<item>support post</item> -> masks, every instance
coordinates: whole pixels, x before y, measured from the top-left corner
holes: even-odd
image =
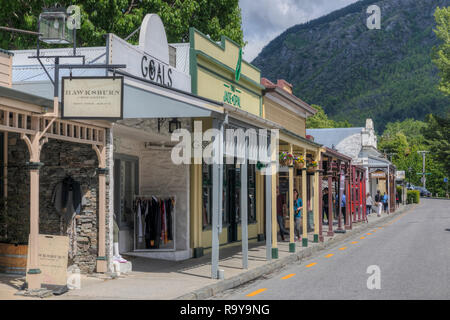
[[[288,204],[289,210],[289,231],[290,235],[289,252],[293,253],[294,251],[295,253],[294,222],[294,209],[293,204],[294,206],[293,191],[294,187],[293,178],[293,171],[294,169],[292,165],[288,168],[289,172],[289,206]],[[289,143],[289,151],[292,155],[293,153],[293,145]]]
[[[319,242],[323,242],[324,241],[323,232],[323,195],[322,189],[323,175],[323,162],[322,158],[323,156],[321,152],[320,151],[319,172],[319,183],[318,187],[319,195],[318,194],[319,200]]]
[[[332,170],[332,159],[328,157],[328,196],[328,206],[329,210],[328,217],[328,229],[327,236],[332,236],[334,235],[333,228],[333,220],[334,222],[333,212],[332,191],[333,191],[332,180],[333,171]]]
[[[350,230],[352,229],[352,225],[351,204],[351,169],[349,165],[347,165],[346,170],[345,186],[346,200],[346,224],[345,228],[346,230]]]
[[[314,242],[317,243],[319,242],[319,235],[321,235],[320,229],[319,226],[319,220],[321,220],[321,212],[319,212],[319,202],[321,202],[321,197],[319,201],[319,197],[321,193],[319,190],[319,175],[320,167],[319,168],[318,166],[314,172],[314,180],[312,194],[313,207],[314,221]],[[320,160],[319,156],[319,152],[316,152],[315,159],[316,162],[318,163]]]
[[[244,137],[244,158],[241,164],[240,172],[241,176],[240,202],[241,212],[241,216],[242,248],[242,265],[243,269],[248,269],[248,192],[247,185],[248,180],[247,173],[248,169],[247,160],[247,153],[248,149],[247,144],[247,137]]]
[[[265,185],[265,199],[266,203],[265,208],[265,214],[266,220],[265,218],[266,226],[265,224],[266,232],[266,260],[272,260],[272,180],[273,176],[266,171],[265,180],[266,180]],[[274,237],[276,238],[276,232]],[[273,170],[271,166],[271,170]],[[270,146],[269,149],[270,151]]]
[[[338,203],[338,229],[336,230],[342,231],[342,201],[341,201],[344,189],[343,190],[342,180],[343,174],[341,165],[341,161],[338,162],[339,177],[338,184],[339,190],[337,190],[337,198],[336,196]]]
[[[33,290],[41,288],[42,280],[41,271],[39,267],[39,171],[43,164],[39,162],[31,162],[27,164],[30,171],[30,220],[29,253],[30,261],[28,264],[29,267],[26,276],[26,281],[28,285],[28,289]]]
[[[222,187],[220,184],[220,164],[223,160],[222,152],[223,140],[223,122],[217,119],[213,119],[213,127],[220,130],[220,134],[214,138],[214,151],[212,177],[212,182],[213,186],[212,191],[213,195],[212,200],[212,237],[211,268],[211,279],[219,279],[219,238],[221,223],[221,216],[219,202],[221,198],[220,194],[222,191]]]
[[[303,230],[302,239],[302,246],[307,248],[308,244],[308,240],[307,219],[307,171],[306,164],[302,169],[302,190],[303,212],[303,217],[302,226]],[[306,161],[307,156],[305,148],[303,154],[303,158]]]
[[[108,171],[106,167],[106,146],[101,146],[93,145],[92,147],[97,154],[99,166],[97,170],[99,181],[99,191],[98,189],[99,196],[98,219],[98,254],[96,268],[97,273],[103,273],[107,272],[106,244],[106,175]]]
[[[275,145],[276,141],[271,136],[271,174],[272,172],[271,181],[271,209],[272,215],[271,213],[272,221],[272,259],[278,259],[277,235],[277,190],[276,192],[277,186],[277,174],[276,170],[277,152],[273,151],[277,149]]]

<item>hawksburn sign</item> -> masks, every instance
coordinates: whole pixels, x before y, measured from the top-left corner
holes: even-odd
[[[170,67],[166,65],[161,63],[155,59],[148,57],[144,55],[141,61],[141,66],[142,76],[151,80],[151,81],[155,81],[162,85],[169,87],[172,87],[173,83],[172,76],[173,71]]]

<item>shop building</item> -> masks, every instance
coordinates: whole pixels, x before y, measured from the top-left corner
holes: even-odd
[[[66,167],[56,170],[53,165],[40,170],[49,170],[50,174],[65,176],[74,172],[75,168],[81,167],[82,176],[74,176],[80,181],[84,200],[81,211],[76,217],[73,227],[77,232],[68,233],[54,228],[47,233],[68,235],[77,250],[73,263],[87,266],[81,270],[87,272],[113,270],[113,256],[118,253],[146,257],[175,260],[189,259],[193,254],[190,241],[190,198],[191,168],[189,163],[179,165],[174,163],[171,156],[172,148],[177,142],[171,141],[171,132],[177,129],[192,131],[193,118],[223,118],[223,104],[191,93],[191,81],[190,74],[177,67],[177,50],[167,43],[164,27],[158,15],[146,15],[141,28],[139,45],[135,46],[112,34],[108,34],[106,46],[91,48],[77,48],[77,54],[84,57],[86,64],[127,64],[124,70],[85,69],[61,70],[58,78],[83,76],[94,77],[115,76],[124,78],[123,95],[123,119],[115,121],[84,120],[80,121],[66,121],[57,116],[52,130],[59,130],[58,123],[71,124],[66,131],[56,131],[60,136],[71,135],[69,142],[78,142],[76,135],[85,132],[71,123],[85,123],[89,137],[97,140],[80,143],[104,146],[102,150],[92,151],[91,155],[81,147],[71,146],[61,146],[61,153],[53,148],[43,156],[56,163],[62,163],[62,159],[70,160]],[[32,100],[39,104],[36,108],[41,114],[52,112],[53,100],[53,86],[42,66],[28,57],[35,54],[34,50],[14,51],[12,87],[15,95],[33,94]],[[154,222],[162,228],[157,232],[159,241],[146,236],[148,228],[155,228],[152,224],[146,225],[147,212],[142,206],[139,215],[136,203],[153,200],[158,204],[158,209],[151,213],[163,222]],[[106,179],[103,189],[92,181],[96,166],[101,166]],[[68,49],[42,49],[40,53],[48,56],[71,55]],[[48,208],[47,200],[41,200],[41,224],[52,225],[53,216],[48,215],[42,208],[42,203]],[[119,252],[114,252],[114,226],[116,222],[119,228],[118,245]],[[54,61],[49,59],[43,63],[50,71],[54,65]],[[80,63],[78,58],[66,58],[65,63]],[[100,259],[105,267],[98,268]],[[88,165],[92,166],[92,170],[83,167]],[[101,155],[101,162],[96,156]]]
[[[290,252],[295,252],[295,247],[293,195],[294,189],[298,190],[299,196],[303,202],[304,208],[302,212],[303,219],[302,232],[302,245],[307,246],[309,241],[319,242],[319,196],[318,163],[320,159],[320,145],[306,138],[306,121],[307,117],[314,115],[317,111],[299,98],[293,95],[292,85],[284,80],[277,80],[276,85],[264,77],[261,82],[265,87],[264,93],[263,112],[264,118],[281,125],[279,145],[279,152],[285,152],[301,160],[290,163],[280,163],[279,172],[276,179],[272,179],[272,229],[272,248],[274,258],[278,257],[277,246],[277,209],[276,205],[277,197],[277,188],[286,201],[288,210],[285,221],[286,227],[289,231]]]
[[[238,152],[235,146],[240,142],[234,137],[232,142],[228,140],[223,144],[223,165],[217,165],[219,179],[218,194],[219,209],[215,207],[214,173],[215,167],[204,162],[191,165],[191,246],[195,248],[194,256],[198,257],[212,250],[214,256],[214,241],[218,237],[218,246],[242,245],[245,252],[249,241],[256,241],[264,239],[265,230],[264,217],[265,211],[264,182],[267,177],[261,174],[260,165],[264,161],[251,151],[247,156]],[[253,133],[255,137],[248,137],[244,144],[248,144],[248,139],[255,138],[254,148],[267,148],[267,142],[270,138],[270,134],[261,136],[259,130],[280,128],[276,123],[263,118],[262,100],[264,87],[260,82],[261,78],[259,70],[242,59],[242,48],[228,37],[222,37],[220,43],[216,43],[196,29],[190,28],[190,43],[185,45],[176,45],[177,50],[183,48],[187,58],[183,61],[190,66],[183,67],[190,70],[192,93],[210,99],[223,102],[225,118],[217,122],[210,118],[195,119],[201,121],[203,131],[213,127],[220,128],[225,133],[230,129]],[[220,232],[216,234],[215,223],[219,225]],[[213,214],[218,211],[218,221],[216,222]]]
[[[312,136],[316,142],[320,143],[329,148],[337,151],[350,157],[353,165],[365,168],[365,182],[367,191],[374,197],[378,190],[382,195],[385,193],[389,195],[389,208],[390,212],[395,212],[395,196],[396,192],[395,175],[396,169],[394,165],[388,160],[384,156],[377,148],[377,138],[374,130],[373,121],[367,118],[365,127],[349,128],[307,129],[307,134]]]

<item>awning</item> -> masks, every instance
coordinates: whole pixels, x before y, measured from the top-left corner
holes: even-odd
[[[124,119],[141,118],[180,118],[223,117],[224,112],[222,103],[199,97],[186,92],[181,91],[164,87],[145,81],[136,80],[125,76],[124,87],[124,111],[123,115]],[[41,81],[37,82],[22,82],[13,84],[13,88],[20,91],[30,93],[43,98],[53,100],[53,84],[49,81]]]

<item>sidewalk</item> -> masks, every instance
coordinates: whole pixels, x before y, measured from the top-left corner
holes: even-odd
[[[281,268],[290,263],[306,258],[314,253],[360,232],[391,219],[404,211],[415,206],[401,206],[396,213],[388,215],[384,214],[379,218],[374,214],[369,215],[369,224],[364,222],[353,224],[353,229],[344,234],[336,234],[332,237],[325,236],[329,226],[323,226],[324,243],[313,243],[313,234],[310,232],[308,247],[302,247],[300,242],[296,242],[296,253],[289,253],[289,242],[278,242],[279,259],[266,261],[266,253],[265,242],[249,243],[249,270],[242,269],[242,255],[240,246],[221,249],[219,268],[224,270],[225,280],[211,280],[211,255],[207,254],[201,258],[178,262],[132,257],[127,257],[133,264],[133,272],[115,279],[102,279],[94,276],[82,275],[81,284],[81,289],[71,291],[61,296],[54,296],[46,299],[146,299],[161,299],[165,300],[174,299],[206,299],[218,293],[240,285]],[[24,277],[3,275],[0,274],[0,299],[31,299],[13,295],[24,281]]]

